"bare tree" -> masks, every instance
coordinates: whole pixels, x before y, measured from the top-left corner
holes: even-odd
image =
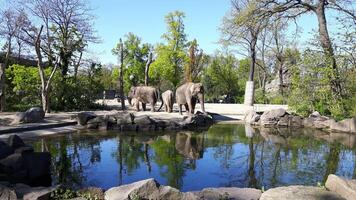
[[[256,63],[256,46],[260,32],[263,30],[266,25],[266,21],[262,19],[256,17],[258,14],[257,9],[260,5],[258,1],[252,0],[233,0],[232,3],[233,8],[229,16],[225,17],[222,29],[221,29],[224,36],[223,41],[228,44],[236,45],[240,45],[244,47],[249,52],[249,56],[251,61],[248,82],[246,83],[245,98],[245,105],[253,105],[254,99],[254,74]]]
[[[151,51],[148,55],[148,56],[145,67],[145,85],[148,86],[149,78],[149,70],[150,66],[152,63],[153,62],[154,62],[153,58],[153,54]]]
[[[288,18],[296,18],[306,13],[314,13],[316,16],[318,21],[318,25],[319,41],[323,50],[325,57],[325,62],[330,65],[333,71],[329,76],[330,85],[333,93],[335,96],[340,97],[342,96],[342,89],[340,77],[333,46],[332,42],[329,35],[327,21],[325,12],[327,8],[334,9],[341,12],[345,13],[355,21],[355,10],[352,9],[352,6],[346,6],[348,5],[352,5],[352,1],[348,0],[311,0],[313,1],[307,0],[262,0],[263,5],[259,9],[260,16],[269,16],[277,14],[282,14],[281,17]]]
[[[185,76],[185,82],[192,82],[196,80],[202,71],[203,65],[203,50],[199,49],[198,50],[198,45],[196,39],[194,39],[194,40],[190,42],[189,55],[189,61],[185,66],[185,72],[184,70]]]

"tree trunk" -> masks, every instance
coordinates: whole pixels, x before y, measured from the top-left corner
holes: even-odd
[[[153,56],[151,51],[148,56],[148,59],[145,66],[145,86],[148,86],[149,78],[149,68],[152,62],[153,62],[152,58]]]
[[[256,63],[256,49],[255,49],[257,41],[257,36],[253,34],[251,34],[252,38],[250,45],[250,59],[251,57],[250,69],[249,78],[247,82],[246,81],[245,95],[244,100],[244,104],[249,106],[253,106],[254,100],[254,71]]]
[[[125,110],[125,106],[124,89],[123,74],[124,56],[123,43],[121,39],[120,40],[120,65],[119,84],[120,95],[121,103],[121,109],[124,110]]]
[[[0,64],[0,102],[1,100],[0,105],[0,110],[2,113],[5,109],[5,64],[1,63]]]
[[[49,92],[42,89],[41,94],[42,102],[42,106],[43,110],[47,113],[50,113],[50,107],[49,96]]]
[[[329,77],[332,90],[333,94],[339,97],[342,95],[342,90],[341,86],[339,73],[337,67],[336,60],[334,52],[330,38],[328,33],[326,17],[325,16],[325,4],[324,0],[319,0],[319,2],[316,9],[315,10],[318,20],[319,32],[320,42],[324,52],[324,54],[326,57],[327,64],[331,63],[332,69],[332,73]]]

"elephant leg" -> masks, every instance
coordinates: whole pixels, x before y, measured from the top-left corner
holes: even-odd
[[[196,100],[195,98],[192,98],[192,114],[196,113],[195,112]]]
[[[183,106],[185,106],[186,112],[189,112],[189,108],[187,103]]]
[[[155,112],[155,107],[156,103],[154,102],[152,102],[151,105],[151,112]]]
[[[136,104],[135,105],[137,113],[139,110],[140,112],[139,106],[140,102],[136,102]]]
[[[146,111],[146,103],[142,103],[142,107],[143,111]]]
[[[192,99],[191,99],[187,101],[188,106],[189,110],[188,109],[189,115],[191,115],[193,114],[192,102]]]
[[[179,110],[179,114],[182,115],[182,104],[178,104]]]

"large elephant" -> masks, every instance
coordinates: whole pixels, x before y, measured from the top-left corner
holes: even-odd
[[[135,98],[138,102],[135,102],[136,110],[139,111],[139,102],[141,102],[142,103],[142,107],[145,112],[146,108],[146,104],[149,103],[150,103],[152,112],[155,112],[155,106],[157,102],[160,98],[159,90],[153,87],[149,86],[139,86],[135,87],[131,87],[131,88],[128,94],[128,100],[131,106],[132,104],[131,100]],[[160,110],[163,105],[163,101],[162,104],[158,110]]]
[[[199,99],[201,106],[202,111],[205,113],[204,100],[204,88],[202,84],[200,83],[193,83],[189,82],[184,84],[177,88],[176,93],[176,101],[179,107],[179,112],[182,116],[182,105],[186,105],[186,109],[188,106],[189,115],[194,114],[195,104],[196,106],[196,101]]]
[[[170,90],[168,90],[163,93],[162,94],[162,100],[165,107],[165,111],[171,113],[173,110],[174,99],[173,95],[174,96],[172,91]]]

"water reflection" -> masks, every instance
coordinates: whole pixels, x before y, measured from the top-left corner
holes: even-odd
[[[351,178],[356,176],[356,136],[345,134],[327,134],[323,132],[304,129],[256,129],[252,127],[239,125],[214,125],[207,131],[152,134],[120,134],[112,132],[89,132],[44,138],[33,143],[37,151],[50,151],[53,157],[52,173],[53,177],[53,184],[61,184],[73,187],[95,186],[107,188],[140,180],[153,177],[161,183],[187,191],[192,190],[198,190],[207,187],[236,186],[240,187],[269,188],[283,185],[298,184],[315,185],[319,182],[325,181],[328,174],[332,173]]]

